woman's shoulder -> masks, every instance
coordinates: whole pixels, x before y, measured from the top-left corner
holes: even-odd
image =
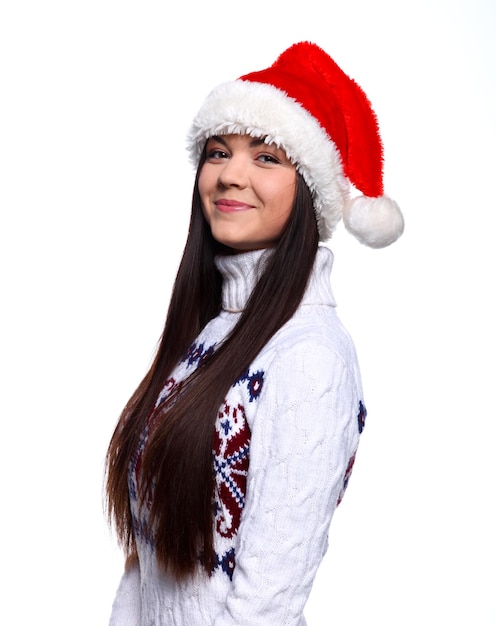
[[[282,327],[267,344],[260,354],[265,361],[272,362],[283,361],[288,362],[311,358],[319,362],[328,362],[341,361],[344,365],[355,367],[357,360],[355,347],[352,339],[348,332],[341,322],[333,307],[318,307],[303,307]]]

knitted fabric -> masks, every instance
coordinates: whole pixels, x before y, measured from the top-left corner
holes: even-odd
[[[329,280],[333,257],[329,249],[320,247],[306,293],[295,315],[278,331],[228,393],[216,421],[213,460],[216,476],[215,538],[216,565],[210,577],[202,574],[180,584],[159,569],[154,556],[153,538],[142,532],[136,496],[136,471],[141,450],[136,453],[129,476],[131,507],[140,562],[124,573],[113,605],[110,626],[225,626],[306,625],[303,612],[318,566],[327,549],[327,536],[331,519],[348,483],[365,417],[357,358],[352,341],[338,319]],[[164,386],[157,403],[165,399],[173,387],[191,373],[206,355],[222,342],[235,325],[241,311],[259,277],[267,251],[256,251],[216,259],[217,266],[223,277],[223,311],[206,326]]]

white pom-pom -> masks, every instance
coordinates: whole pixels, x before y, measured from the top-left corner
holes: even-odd
[[[372,248],[382,248],[391,244],[400,237],[404,229],[404,219],[397,203],[385,196],[375,198],[363,196],[358,196],[349,202],[343,212],[343,220],[346,228],[362,243]]]

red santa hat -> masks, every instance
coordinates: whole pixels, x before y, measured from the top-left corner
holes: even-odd
[[[207,139],[213,135],[246,134],[261,138],[283,149],[302,175],[311,191],[321,242],[330,238],[342,216],[347,229],[362,243],[374,248],[384,247],[394,242],[403,232],[404,220],[398,205],[383,193],[383,150],[376,116],[363,90],[318,46],[309,42],[299,42],[283,52],[271,67],[245,75],[236,80],[219,85],[209,94],[193,122],[188,139],[189,152],[193,163],[197,165]],[[351,199],[351,185],[362,194]]]

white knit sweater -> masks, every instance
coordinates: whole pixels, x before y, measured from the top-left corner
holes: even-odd
[[[333,254],[323,246],[318,252],[314,269],[303,300],[293,318],[281,328],[260,353],[247,371],[230,389],[217,421],[214,457],[217,485],[215,548],[218,562],[211,577],[201,574],[187,583],[179,583],[159,570],[154,555],[153,540],[143,532],[137,512],[135,467],[130,470],[130,500],[135,523],[139,563],[124,573],[113,604],[110,626],[305,626],[303,611],[318,567],[327,549],[327,535],[332,516],[347,484],[365,417],[358,364],[352,341],[338,319],[329,280]],[[233,327],[248,298],[259,276],[266,252],[256,251],[217,259],[217,266],[223,277],[223,312],[207,325],[165,386],[159,401],[197,366],[202,357],[221,342]]]

